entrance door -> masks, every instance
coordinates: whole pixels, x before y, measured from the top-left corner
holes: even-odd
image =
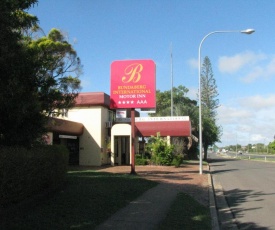
[[[54,132],[53,135],[53,144],[64,145],[68,148],[69,152],[69,164],[72,165],[79,165],[79,138],[75,136],[63,135],[62,135],[59,133]]]
[[[72,165],[79,165],[79,140],[78,138],[76,139],[67,139],[67,147],[69,150],[69,164]]]
[[[114,138],[115,142],[114,149],[115,160],[115,164],[120,165],[129,165],[130,163],[130,136],[115,136]]]

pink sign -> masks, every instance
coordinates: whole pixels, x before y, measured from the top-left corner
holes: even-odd
[[[124,61],[114,61],[111,65],[111,79],[110,108],[114,109],[123,108],[156,108],[156,84],[155,67],[155,63],[151,60],[126,60]]]

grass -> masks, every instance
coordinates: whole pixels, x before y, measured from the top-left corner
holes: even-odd
[[[1,217],[0,229],[11,230],[25,230],[34,229],[45,230],[52,229],[50,230],[75,229],[80,230],[89,229],[93,229],[117,211],[139,196],[147,190],[157,185],[157,182],[147,180],[128,174],[111,174],[88,170],[86,171],[70,171],[67,176],[67,183],[63,190],[57,193],[44,198],[35,204],[27,207],[21,207],[14,209],[6,215]],[[179,193],[170,210],[164,222],[160,225],[159,229],[163,230],[174,229],[211,229],[211,218],[209,208],[200,204],[190,196],[183,193]]]
[[[41,201],[32,207],[19,208],[8,213],[5,217],[5,221],[0,223],[0,229],[10,229],[14,230],[35,229],[45,230],[52,229],[93,229],[113,214],[119,209],[123,207],[149,189],[155,186],[156,182],[146,180],[135,176],[119,174],[111,174],[92,171],[72,171],[68,173],[66,185],[63,190]]]
[[[184,193],[179,193],[176,199],[173,203],[165,220],[160,224],[159,229],[162,230],[166,230],[170,229],[177,230],[182,230],[186,229],[187,230],[194,229],[202,230],[200,229],[208,230],[212,230],[211,221],[211,216],[210,212],[209,207],[206,207],[199,203],[192,197]]]

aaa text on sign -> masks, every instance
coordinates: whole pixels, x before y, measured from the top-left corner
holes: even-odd
[[[155,63],[151,60],[125,60],[123,61],[114,61],[111,65],[111,83],[110,104],[110,108],[114,109],[123,108],[156,108],[156,86],[155,67]]]

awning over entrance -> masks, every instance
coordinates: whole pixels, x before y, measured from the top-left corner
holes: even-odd
[[[84,127],[82,123],[75,122],[67,120],[55,118],[49,118],[48,124],[46,126],[47,131],[59,133],[70,135],[74,135],[79,136],[83,134],[83,131]]]
[[[140,136],[146,137],[153,136],[151,135],[156,136],[157,132],[159,132],[161,137],[162,136],[178,136],[176,137],[182,136],[186,137],[191,136],[191,122],[189,121],[155,121],[153,122],[137,122],[135,123],[137,130],[137,135]]]

